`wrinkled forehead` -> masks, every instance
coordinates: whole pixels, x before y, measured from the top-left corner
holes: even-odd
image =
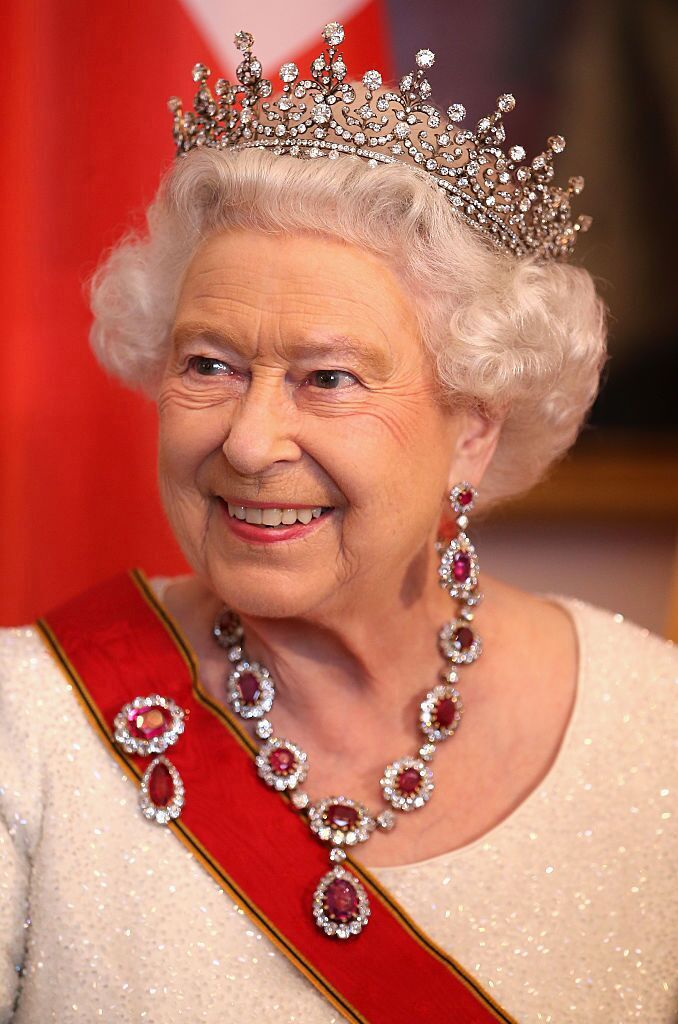
[[[175,317],[175,335],[182,324],[211,326],[217,331],[234,331],[242,335],[299,336],[351,336],[358,344],[363,340],[391,351],[398,339],[418,339],[417,309],[386,263],[368,251],[335,238],[300,234],[277,235],[246,228],[235,228],[210,235],[195,253],[183,279]]]

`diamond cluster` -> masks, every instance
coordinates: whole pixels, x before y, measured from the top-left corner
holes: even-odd
[[[343,796],[325,798],[310,806],[308,813],[309,823],[312,831],[324,842],[330,842],[337,846],[345,845],[350,846],[366,841],[377,826],[365,805]]]
[[[572,214],[572,198],[581,194],[585,181],[579,176],[570,178],[565,188],[554,184],[553,159],[566,148],[563,136],[550,136],[544,150],[528,162],[523,146],[513,144],[506,151],[503,115],[516,108],[512,94],[499,96],[495,111],[479,120],[474,129],[460,127],[467,114],[462,103],[451,104],[444,114],[428,102],[432,89],[425,75],[435,62],[434,52],[420,48],[415,57],[416,69],[402,76],[397,89],[384,88],[379,70],[366,70],[360,83],[347,80],[348,71],[339,47],[344,39],[344,26],[332,21],[321,31],[326,47],[311,63],[310,78],[303,78],[296,64],[287,61],[279,69],[283,92],[274,99],[272,82],[262,77],[262,64],[253,54],[254,38],[246,31],[237,32],[234,43],[243,55],[236,71],[236,83],[218,78],[213,93],[208,84],[210,69],[203,64],[195,64],[192,76],[198,87],[192,110],[184,110],[181,100],[173,96],[167,103],[174,117],[173,134],[179,156],[201,146],[223,149],[265,148],[276,154],[311,159],[358,155],[372,167],[401,161],[428,175],[445,194],[456,214],[503,250],[518,256],[536,256],[547,259],[569,257],[579,234],[589,229],[591,217]]]

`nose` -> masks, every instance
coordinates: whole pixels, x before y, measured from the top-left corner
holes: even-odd
[[[297,461],[301,456],[301,450],[296,440],[298,414],[292,396],[286,393],[279,380],[269,379],[257,379],[254,374],[247,390],[232,408],[232,417],[222,448],[224,454],[230,465],[242,476],[254,476],[262,473],[277,463]]]

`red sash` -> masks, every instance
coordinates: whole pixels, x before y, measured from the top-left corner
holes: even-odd
[[[367,888],[373,913],[361,935],[347,940],[330,939],[317,927],[311,915],[312,893],[328,866],[326,850],[291,806],[288,798],[264,786],[251,764],[257,747],[234,716],[204,691],[198,678],[196,660],[172,619],[157,601],[141,572],[135,571],[94,588],[47,615],[38,625],[103,742],[132,778],[140,781],[149,760],[126,754],[113,741],[113,721],[120,708],[136,696],[157,693],[171,698],[186,711],[186,731],[166,754],[182,775],[187,799],[180,818],[169,825],[172,830],[252,920],[348,1021],[375,1024],[411,1024],[416,1020],[485,1024],[490,1021],[515,1022],[455,961],[422,932],[377,880],[352,856],[345,862]]]

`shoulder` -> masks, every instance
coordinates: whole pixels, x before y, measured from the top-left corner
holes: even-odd
[[[33,626],[12,628],[0,628],[0,699],[5,713],[0,718],[0,727],[11,724],[18,728],[50,716],[45,706],[68,695],[72,689],[44,644],[40,630]],[[6,714],[11,711],[9,720]]]
[[[678,678],[678,651],[672,643],[629,621],[622,616],[571,598],[559,598],[574,620],[579,646],[579,672],[577,697],[570,726],[568,749],[588,780],[597,779],[598,790],[605,790],[612,805],[616,799],[639,809],[646,807],[661,828],[660,812],[664,810],[659,795],[667,792],[669,776],[674,777],[671,722]]]
[[[670,692],[673,686],[678,680],[678,648],[669,640],[660,637],[621,615],[572,598],[554,598],[571,616],[574,622],[579,643],[582,672],[594,670],[605,677],[608,683],[645,689],[649,687]]]
[[[39,835],[48,763],[63,747],[62,737],[75,708],[70,685],[49,653],[37,628],[33,627],[0,628],[0,819],[4,819],[18,843],[24,844],[28,854]],[[13,829],[16,821],[26,826],[20,830]]]

